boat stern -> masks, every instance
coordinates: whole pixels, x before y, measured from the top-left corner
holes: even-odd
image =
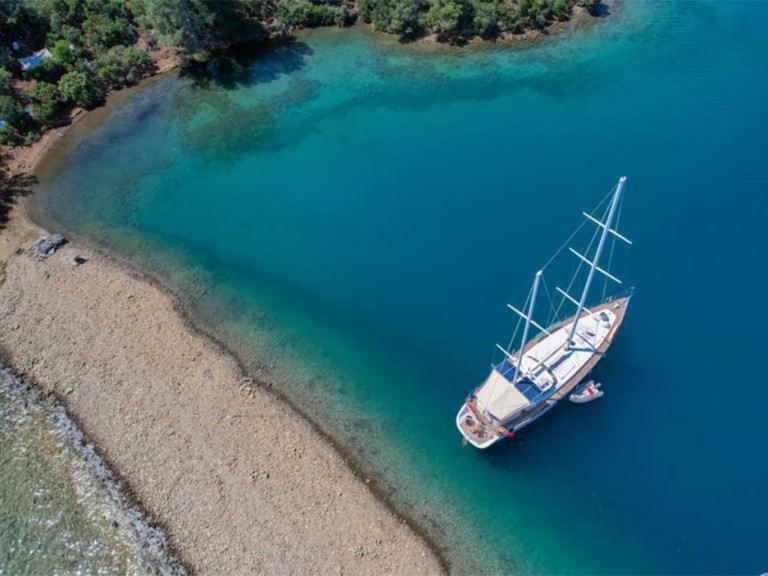
[[[478,409],[471,401],[465,402],[457,414],[456,422],[457,427],[466,441],[480,449],[485,449],[502,439],[506,437],[506,433],[500,433],[494,426],[487,422],[476,413]]]

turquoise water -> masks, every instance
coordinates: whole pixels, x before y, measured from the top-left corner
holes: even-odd
[[[523,52],[488,46],[461,50],[406,47],[361,30],[320,30],[271,52],[243,57],[239,65],[212,67],[201,76],[164,78],[115,108],[102,125],[86,131],[50,165],[41,202],[46,218],[80,237],[94,239],[158,275],[183,294],[198,321],[230,345],[248,366],[336,438],[387,494],[440,544],[456,572],[746,574],[768,570],[768,498],[765,494],[768,386],[759,366],[768,314],[761,303],[768,253],[766,185],[768,181],[768,4],[762,2],[636,1],[611,8],[612,15],[586,30],[567,32]],[[622,332],[595,375],[604,383],[605,399],[587,406],[563,406],[522,434],[522,439],[483,453],[462,445],[453,420],[465,393],[486,375],[496,341],[508,339],[514,325],[503,304],[523,301],[534,273],[623,173],[631,177],[620,227],[636,241],[612,269],[638,288]]]

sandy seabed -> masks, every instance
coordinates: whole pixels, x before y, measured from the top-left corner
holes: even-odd
[[[428,544],[380,501],[346,463],[341,454],[289,406],[269,392],[251,385],[235,360],[218,345],[188,327],[173,297],[140,275],[87,247],[69,244],[41,263],[31,258],[27,248],[45,232],[30,221],[23,205],[17,206],[7,227],[0,234],[0,349],[4,363],[25,380],[57,396],[148,515],[163,528],[181,561],[197,574],[295,573],[338,574],[438,574],[443,568]],[[83,265],[72,263],[75,255],[88,259]]]

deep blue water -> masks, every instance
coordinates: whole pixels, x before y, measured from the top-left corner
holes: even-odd
[[[361,30],[321,30],[269,53],[243,60],[241,68],[213,67],[202,78],[165,78],[113,109],[103,125],[88,130],[55,161],[43,180],[46,217],[79,236],[92,238],[156,273],[184,294],[197,318],[348,448],[390,494],[440,542],[458,572],[754,574],[768,570],[767,421],[768,383],[761,366],[768,315],[762,302],[768,262],[768,165],[768,2],[631,1],[614,7],[610,16],[585,31],[569,32],[524,51],[493,47],[437,50],[407,47]],[[486,375],[496,342],[508,339],[515,324],[503,305],[523,302],[534,274],[623,173],[630,177],[620,226],[636,243],[629,249],[617,248],[615,271],[638,289],[621,333],[597,372],[607,396],[592,405],[560,407],[523,433],[523,439],[483,453],[462,445],[453,421],[465,393]]]

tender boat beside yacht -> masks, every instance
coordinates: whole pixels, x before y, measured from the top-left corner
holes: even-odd
[[[582,404],[590,402],[603,396],[604,392],[600,390],[601,384],[591,380],[584,384],[577,386],[575,390],[570,394],[568,398],[571,403]]]
[[[602,220],[584,212],[585,217],[597,226],[591,245],[597,240],[597,245],[592,256],[584,255],[569,247],[570,252],[578,258],[579,266],[574,277],[574,281],[583,265],[588,266],[588,274],[580,297],[576,299],[563,289],[555,288],[562,298],[560,306],[567,302],[577,307],[574,314],[547,327],[541,325],[532,318],[544,270],[537,272],[528,298],[526,312],[507,305],[524,323],[519,347],[516,352],[497,345],[503,354],[503,359],[494,365],[485,381],[468,396],[456,417],[457,427],[466,440],[475,447],[484,449],[507,437],[511,436],[549,411],[562,399],[569,398],[575,403],[586,403],[603,395],[599,385],[591,381],[577,390],[578,386],[607,351],[624,319],[632,292],[608,298],[590,308],[586,306],[596,272],[615,283],[622,282],[599,265],[608,239],[631,243],[614,228],[626,179],[622,177],[610,195],[610,201]],[[528,341],[532,326],[539,333]]]

